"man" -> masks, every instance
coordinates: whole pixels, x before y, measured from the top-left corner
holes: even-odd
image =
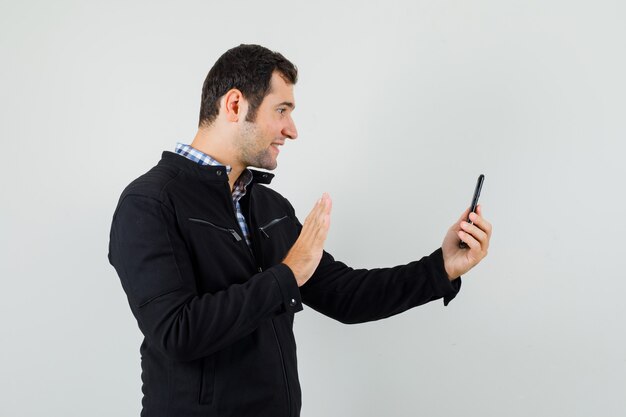
[[[274,175],[247,167],[256,167],[273,170],[285,139],[296,139],[297,131],[291,115],[295,107],[293,87],[297,80],[297,69],[284,56],[257,45],[242,45],[225,52],[210,71],[203,86],[199,128],[191,145],[178,144],[175,153],[164,152],[160,163],[125,188],[113,218],[108,259],[116,269],[144,339],[142,344],[143,416],[299,416],[301,400],[296,361],[296,348],[292,328],[294,317],[304,303],[330,317],[349,324],[384,318],[442,297],[446,305],[460,291],[460,276],[486,256],[492,226],[477,213],[470,215],[474,225],[465,222],[469,210],[448,230],[442,246],[429,256],[403,266],[372,270],[355,270],[336,260],[322,249],[330,226],[331,198],[324,193],[301,225],[292,207],[284,197],[267,187]],[[460,238],[468,244],[470,249],[459,249]]]

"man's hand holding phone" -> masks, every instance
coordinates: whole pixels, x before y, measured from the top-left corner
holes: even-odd
[[[466,209],[457,222],[451,226],[446,235],[443,242],[442,247],[444,262],[444,266],[450,280],[455,279],[467,272],[477,264],[487,255],[492,229],[492,225],[482,217],[482,209],[478,202],[484,178],[482,174],[478,179],[471,206]]]
[[[443,242],[442,247],[444,262],[444,266],[450,280],[456,279],[467,272],[477,264],[487,255],[492,229],[492,225],[482,217],[482,207],[478,205],[475,213],[470,213],[470,208],[466,209],[457,222],[451,226],[446,235]],[[469,248],[459,248],[459,239],[466,243]],[[467,222],[468,215],[472,223]]]

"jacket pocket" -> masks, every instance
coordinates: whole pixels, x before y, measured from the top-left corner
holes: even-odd
[[[257,237],[256,246],[264,269],[275,265],[281,262],[284,258],[297,239],[299,232],[296,224],[292,218],[286,215],[280,215],[269,221],[264,221],[261,226],[257,226],[254,230]]]
[[[238,242],[242,240],[242,238],[236,230],[231,228],[225,228],[214,224],[206,220],[201,219],[197,218],[189,218],[188,220],[191,222],[211,227],[218,230],[231,234],[237,243]]]
[[[212,355],[203,359],[202,372],[200,383],[200,390],[199,403],[208,405],[212,404],[214,395],[215,373],[215,355]]]
[[[259,228],[259,229],[263,236],[267,237],[265,238],[270,238],[270,235],[268,234],[268,230],[275,226],[279,223],[283,221],[289,217],[286,214],[285,216],[271,220],[264,225],[260,227]]]

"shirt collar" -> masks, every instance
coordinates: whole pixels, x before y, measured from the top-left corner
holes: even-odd
[[[175,149],[175,153],[185,157],[188,159],[201,165],[220,166],[224,166],[228,175],[231,173],[232,167],[221,163],[209,155],[189,145],[178,142]],[[234,189],[243,189],[244,192],[246,187],[249,185],[253,178],[253,173],[247,167],[235,182]]]

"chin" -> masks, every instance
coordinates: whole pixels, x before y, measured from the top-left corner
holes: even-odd
[[[262,163],[258,166],[261,168],[268,170],[275,170],[278,164],[276,159],[269,159],[271,160],[262,161]]]
[[[273,170],[277,168],[277,161],[269,162],[258,161],[257,163],[254,163],[247,166],[268,170]]]

